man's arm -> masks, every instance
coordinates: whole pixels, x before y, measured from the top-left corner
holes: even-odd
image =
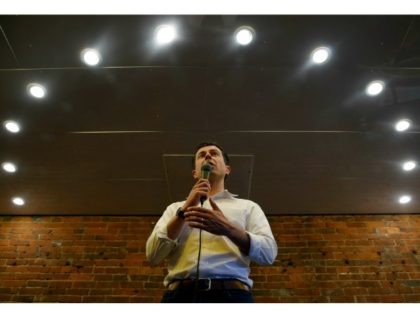
[[[232,224],[228,231],[226,235],[235,245],[237,245],[241,252],[246,255],[249,255],[250,243],[250,237],[248,233],[244,230]]]
[[[182,224],[180,228],[175,222],[174,228],[170,229],[172,220],[174,220],[177,207],[179,207],[179,204],[172,204],[167,208],[162,216],[158,221],[155,226],[153,231],[149,237],[146,244],[146,254],[147,258],[151,264],[157,264],[161,262],[177,245],[176,239],[182,228]],[[175,233],[177,234],[175,237]]]
[[[216,235],[222,235],[227,237],[246,255],[248,255],[250,247],[250,238],[247,232],[243,229],[233,224],[225,217],[223,213],[214,201],[210,197],[209,200],[213,210],[202,208],[204,207],[190,207],[185,215],[186,217],[185,221],[189,224],[190,227],[205,229],[206,231]]]
[[[251,202],[251,206],[247,210],[249,214],[247,225],[245,230],[233,224],[226,218],[213,200],[209,198],[210,203],[213,209],[212,210],[201,207],[190,207],[185,215],[185,220],[190,227],[199,228],[203,229],[210,233],[217,235],[222,235],[226,236],[237,245],[241,252],[249,256],[254,261],[261,264],[272,264],[277,256],[277,246],[267,219],[260,207],[256,204]]]
[[[184,219],[181,218],[177,216],[174,216],[169,222],[167,225],[167,235],[170,239],[174,240],[177,239],[185,223]]]
[[[204,179],[199,179],[196,183],[191,190],[187,199],[182,207],[185,214],[187,212],[189,207],[193,206],[198,204],[200,197],[206,197],[211,187],[209,181]],[[181,230],[185,223],[184,219],[177,216],[174,216],[172,220],[168,223],[167,228],[167,233],[168,237],[174,240],[178,237]]]
[[[251,260],[259,264],[266,265],[274,263],[276,257],[278,252],[278,248],[275,239],[273,235],[268,221],[264,213],[260,207],[255,203],[250,201],[249,214],[248,220],[246,228],[248,234],[250,238],[250,243],[249,256]]]
[[[182,230],[185,220],[175,215],[177,210],[181,204],[179,202],[168,207],[157,223],[154,230],[150,236],[146,244],[146,255],[149,261],[153,264],[157,264],[165,258],[177,245],[177,240]],[[196,183],[191,190],[187,199],[182,206],[186,214],[188,211],[188,207],[198,204],[200,197],[205,196],[206,198],[210,189],[210,184],[208,180],[200,179]]]

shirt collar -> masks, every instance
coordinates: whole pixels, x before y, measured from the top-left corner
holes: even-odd
[[[238,195],[230,193],[226,188],[224,191],[222,191],[211,197],[213,200],[222,199],[233,199],[238,196]]]

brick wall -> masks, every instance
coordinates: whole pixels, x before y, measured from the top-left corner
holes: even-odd
[[[254,295],[257,302],[420,302],[420,215],[354,215],[350,216],[276,216],[269,219],[279,246],[279,254],[273,266],[252,266],[252,277],[255,281]],[[49,217],[0,217],[0,302],[158,302],[163,292],[162,281],[166,272],[164,264],[156,267],[150,266],[145,259],[145,242],[158,217],[109,217],[105,216],[75,217]]]

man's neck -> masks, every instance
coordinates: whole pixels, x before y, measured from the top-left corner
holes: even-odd
[[[223,181],[219,181],[215,183],[211,183],[211,189],[209,195],[212,196],[213,196],[225,190],[224,185],[224,179]]]

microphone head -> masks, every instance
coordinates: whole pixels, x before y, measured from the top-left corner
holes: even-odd
[[[201,170],[201,178],[204,179],[208,179],[213,168],[209,163],[206,163],[202,165]]]

